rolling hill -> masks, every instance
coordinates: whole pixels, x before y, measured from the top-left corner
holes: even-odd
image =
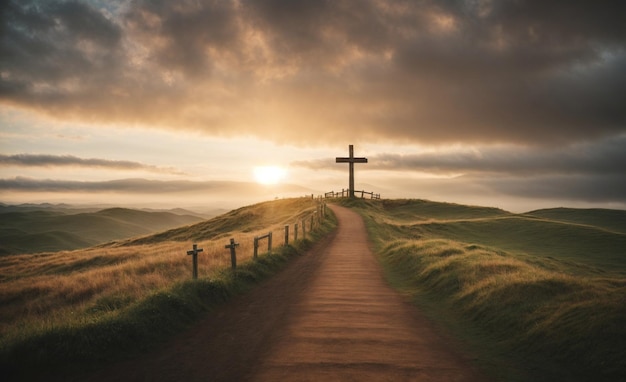
[[[358,210],[364,218],[378,256],[386,268],[389,280],[432,316],[435,321],[444,323],[469,343],[480,359],[488,360],[501,380],[513,381],[542,380],[601,381],[625,380],[626,376],[626,352],[623,345],[626,341],[626,304],[626,234],[624,230],[626,211],[595,209],[547,209],[518,215],[495,209],[419,200],[344,201],[342,203]],[[516,364],[514,373],[510,367]]]
[[[202,221],[202,218],[191,215],[181,215],[170,212],[151,212],[122,208],[111,208],[93,212],[72,213],[65,209],[35,209],[26,206],[23,211],[15,208],[8,212],[0,213],[0,255],[79,249],[111,241],[149,234]]]
[[[583,209],[561,208],[555,208],[551,209],[545,209],[528,212],[525,216],[532,216],[545,219],[591,226],[621,233],[626,233],[626,211],[621,210],[601,209]]]
[[[190,226],[173,228],[165,231],[143,237],[130,239],[114,244],[127,246],[159,243],[169,241],[184,241],[216,239],[230,235],[234,230],[245,233],[276,225],[286,221],[297,221],[310,214],[309,210],[300,210],[296,207],[302,203],[298,197],[292,199],[284,199],[272,202],[265,202],[239,208],[205,221],[194,224]]]
[[[626,211],[599,209],[567,209],[563,208],[539,210],[523,214],[513,214],[496,208],[469,206],[420,200],[393,200],[380,202],[380,221],[410,237],[436,238],[447,239],[470,244],[477,244],[508,252],[512,255],[528,259],[539,257],[544,266],[549,267],[555,260],[564,266],[569,266],[571,272],[584,266],[586,272],[591,269],[609,272],[626,271]]]

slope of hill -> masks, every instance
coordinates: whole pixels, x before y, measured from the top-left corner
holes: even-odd
[[[168,212],[150,212],[119,208],[112,208],[94,212],[69,214],[65,212],[51,209],[45,210],[31,210],[27,207],[26,211],[17,211],[0,213],[0,255],[79,249],[110,241],[148,234],[201,221],[200,217],[189,215],[179,215]]]
[[[626,257],[624,251],[626,247],[626,234],[609,231],[597,226],[573,224],[562,221],[531,219],[524,216],[509,216],[511,217],[424,223],[413,226],[413,230],[426,236],[442,238],[468,243],[479,244],[526,256],[541,256],[545,260],[550,258],[570,267],[570,271],[585,265],[585,272],[592,266],[600,271],[613,272],[619,270],[626,271]],[[547,260],[541,263],[547,265]]]
[[[626,211],[622,210],[598,209],[583,209],[561,208],[555,208],[551,209],[545,209],[529,212],[525,215],[548,219],[551,220],[587,225],[621,233],[626,233]]]
[[[391,217],[395,220],[404,223],[413,221],[436,220],[469,219],[475,219],[491,217],[508,216],[509,212],[497,208],[487,207],[467,206],[453,203],[435,202],[426,200],[406,199],[398,200],[383,200],[380,207]]]
[[[311,211],[298,209],[297,206],[302,204],[301,198],[293,198],[261,203],[250,206],[243,207],[205,221],[186,227],[180,227],[148,236],[126,240],[116,245],[130,245],[151,244],[168,241],[177,241],[215,239],[230,235],[233,230],[246,233],[267,227],[279,225],[285,221],[292,221],[296,222],[302,219],[305,215],[309,215]]]
[[[420,200],[384,200],[369,207],[379,211],[378,220],[386,223],[387,227],[410,237],[419,237],[448,239],[470,244],[478,244],[509,252],[519,256],[539,256],[543,259],[542,264],[549,266],[549,258],[563,265],[571,265],[570,272],[582,266],[588,271],[590,267],[609,272],[626,271],[626,232],[621,232],[626,226],[626,211],[598,209],[555,209],[539,210],[524,214],[513,214],[500,209]]]
[[[364,217],[378,254],[387,268],[391,282],[400,287],[439,322],[446,324],[469,342],[479,357],[494,365],[499,379],[515,381],[536,380],[624,380],[626,376],[626,304],[626,233],[622,233],[624,211],[560,209],[535,211],[519,215],[497,210],[415,200],[399,201],[357,201],[343,201],[357,209]],[[517,364],[518,375],[512,375],[508,365]]]

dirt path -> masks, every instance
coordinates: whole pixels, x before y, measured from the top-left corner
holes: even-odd
[[[235,300],[159,350],[135,360],[122,363],[89,378],[89,380],[176,381],[398,381],[482,381],[487,380],[471,364],[469,360],[455,351],[451,346],[415,308],[406,302],[384,282],[379,266],[368,246],[365,228],[360,216],[346,208],[331,206],[340,221],[336,234],[320,243],[308,254],[295,260],[282,272],[250,293]]]

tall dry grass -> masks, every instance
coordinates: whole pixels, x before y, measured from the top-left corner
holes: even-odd
[[[79,324],[107,314],[112,314],[156,292],[179,282],[190,279],[192,275],[192,257],[186,254],[192,247],[193,241],[162,241],[150,244],[130,245],[126,242],[83,250],[8,256],[0,258],[0,339],[6,340],[27,335],[32,332],[43,332],[55,326]],[[284,224],[290,224],[290,240],[294,240],[293,223],[299,223],[299,239],[302,239],[301,222],[306,218],[307,230],[311,231],[309,216],[315,208],[315,203],[308,198],[275,202],[271,209],[277,213],[268,217],[265,204],[248,208],[252,217],[259,210],[264,216],[257,216],[254,222],[240,220],[235,217],[228,221],[228,227],[255,224],[259,227],[264,226],[264,219],[271,224],[261,229],[241,231],[237,230],[220,232],[219,239],[194,242],[204,251],[198,254],[198,272],[201,279],[231,266],[230,250],[225,248],[232,236],[239,244],[236,250],[238,264],[245,263],[253,257],[254,237],[273,232],[273,248],[284,245]],[[258,254],[267,253],[267,238],[260,243]],[[215,218],[223,225],[224,219]]]

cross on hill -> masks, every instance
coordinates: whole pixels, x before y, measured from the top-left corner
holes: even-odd
[[[361,157],[354,157],[354,152],[353,145],[349,145],[349,157],[336,157],[336,163],[349,163],[349,196],[353,198],[355,197],[354,192],[354,163],[368,163],[367,158]]]

